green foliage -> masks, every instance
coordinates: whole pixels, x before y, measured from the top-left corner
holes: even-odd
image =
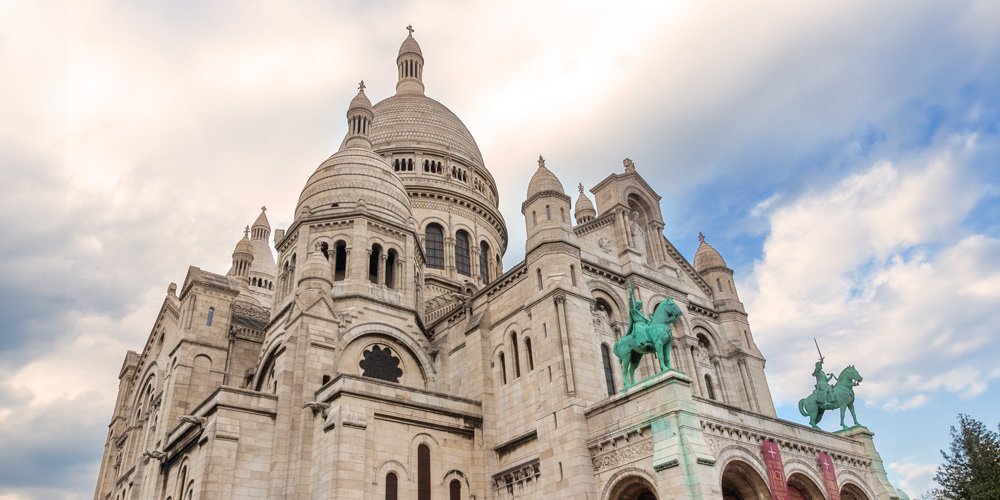
[[[984,500],[1000,499],[1000,432],[992,431],[982,423],[965,414],[959,414],[959,428],[951,426],[950,431],[951,436],[950,453],[941,452],[945,461],[938,468],[934,478],[940,487],[931,491],[929,497],[939,499]]]

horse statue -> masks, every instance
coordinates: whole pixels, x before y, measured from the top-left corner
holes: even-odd
[[[614,344],[614,351],[622,366],[623,391],[635,384],[634,373],[643,355],[655,352],[659,361],[660,373],[671,369],[670,359],[672,332],[670,325],[683,313],[671,297],[656,307],[651,317],[647,318],[642,311],[643,304],[641,300],[635,300],[631,281],[628,285],[629,293],[629,322],[628,331]]]
[[[845,429],[848,427],[844,424],[845,410],[849,409],[855,426],[860,425],[856,416],[854,406],[855,397],[853,387],[859,385],[863,379],[852,364],[843,369],[838,377],[834,377],[830,374],[821,377],[817,375],[816,388],[811,395],[799,401],[798,406],[801,415],[809,417],[809,424],[814,428],[818,428],[818,424],[826,410],[840,409],[840,426]],[[822,358],[817,364],[814,375],[818,372],[822,376]],[[836,383],[831,387],[829,383],[829,378],[836,378]]]

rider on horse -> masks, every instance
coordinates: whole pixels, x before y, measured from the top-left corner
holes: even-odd
[[[832,387],[829,382],[831,379],[835,379],[834,373],[824,373],[823,366],[823,359],[821,356],[820,360],[815,363],[815,367],[812,375],[816,378],[815,391],[817,397],[817,401],[822,404],[831,403],[833,400]]]
[[[634,299],[634,290],[631,281],[628,282],[629,298],[629,315],[631,320],[625,335],[629,335],[633,333],[636,324],[649,324],[650,319],[646,317],[642,311],[643,305],[643,301]]]

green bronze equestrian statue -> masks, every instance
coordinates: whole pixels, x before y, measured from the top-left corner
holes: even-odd
[[[626,334],[615,343],[614,351],[622,366],[623,391],[635,384],[634,373],[643,354],[656,352],[659,362],[660,373],[671,369],[670,357],[671,349],[672,331],[670,325],[683,313],[671,297],[657,306],[651,317],[647,318],[642,311],[643,302],[635,299],[632,284],[629,281],[629,324]]]
[[[820,353],[820,360],[816,362],[812,375],[816,379],[815,389],[811,395],[799,401],[798,406],[800,413],[804,416],[809,417],[809,424],[814,428],[819,428],[817,424],[821,419],[825,411],[840,409],[840,423],[842,428],[848,428],[844,423],[845,410],[849,410],[854,421],[855,426],[859,425],[855,412],[854,405],[855,398],[853,387],[859,385],[863,379],[853,365],[849,365],[836,377],[831,373],[825,373],[823,369],[823,358]],[[836,384],[832,386],[828,381],[835,378]]]

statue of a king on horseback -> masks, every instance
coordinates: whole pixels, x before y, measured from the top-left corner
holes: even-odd
[[[824,371],[823,366],[824,359],[820,351],[820,358],[815,364],[812,375],[815,379],[815,389],[811,395],[799,401],[798,407],[801,415],[809,417],[809,424],[814,428],[819,428],[817,424],[821,419],[825,411],[839,409],[841,428],[847,428],[844,422],[845,411],[849,410],[854,421],[854,426],[860,425],[856,417],[854,406],[855,397],[853,387],[859,385],[863,379],[852,364],[846,367],[839,376]],[[835,380],[835,384],[831,385],[829,380]],[[817,350],[819,353],[819,347],[817,342]]]
[[[656,353],[659,361],[659,373],[671,369],[670,356],[672,335],[671,324],[683,313],[671,297],[658,305],[650,317],[646,317],[643,311],[643,301],[635,299],[632,283],[628,282],[629,298],[629,324],[626,334],[615,343],[614,351],[622,366],[623,391],[635,384],[634,373],[643,354]]]

